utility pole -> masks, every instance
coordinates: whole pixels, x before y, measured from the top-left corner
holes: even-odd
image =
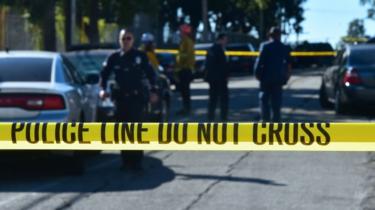
[[[70,31],[71,43],[69,44],[74,45],[76,42],[75,36],[76,22],[76,9],[77,3],[76,5],[76,0],[71,0],[71,8],[70,21],[71,19],[70,27]]]
[[[202,0],[202,18],[204,27],[203,34],[203,40],[204,42],[208,41],[208,4],[207,0]]]
[[[65,23],[65,50],[68,50],[75,42],[75,34],[76,14],[76,0],[68,0],[66,1],[65,10],[65,14],[66,18]]]

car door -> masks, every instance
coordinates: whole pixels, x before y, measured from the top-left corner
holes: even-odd
[[[339,52],[337,56],[333,66],[329,67],[324,74],[324,76],[323,80],[325,85],[327,96],[330,98],[334,98],[336,82],[337,80],[337,75],[340,69],[342,64],[343,54],[342,52]]]
[[[80,105],[84,114],[84,119],[80,119],[82,120],[92,122],[96,121],[97,105],[98,103],[99,89],[98,85],[91,85],[86,83],[84,78],[83,77],[70,62],[68,59],[64,58],[64,66],[65,64],[67,70],[70,74],[72,77],[74,84],[75,88],[76,88],[80,95],[80,99],[81,103]]]
[[[333,77],[334,93],[335,93],[340,84],[341,80],[342,82],[342,77],[348,66],[348,55],[349,54],[345,53],[340,61],[340,62],[337,69],[333,72]]]
[[[85,109],[84,105],[85,101],[84,97],[84,93],[81,87],[80,81],[73,75],[71,70],[67,64],[65,59],[63,59],[62,62],[64,73],[65,79],[67,82],[73,89],[68,93],[69,97],[69,103],[72,108],[71,112],[75,113],[73,119],[76,121],[81,121],[86,120],[82,118],[84,117],[85,118],[86,117],[81,114],[85,115],[84,111]]]

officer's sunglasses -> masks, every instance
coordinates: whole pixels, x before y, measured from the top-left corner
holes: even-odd
[[[130,36],[125,36],[127,37],[123,37],[122,40],[123,41],[131,41],[133,38]]]

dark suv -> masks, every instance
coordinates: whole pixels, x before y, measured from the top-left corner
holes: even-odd
[[[299,56],[293,57],[293,67],[300,68],[309,68],[313,66],[320,67],[328,66],[332,65],[332,64],[334,60],[334,56],[328,55],[330,56]],[[332,46],[328,43],[314,43],[303,42],[303,43],[298,45],[293,48],[293,51],[300,52],[333,52],[334,50]]]

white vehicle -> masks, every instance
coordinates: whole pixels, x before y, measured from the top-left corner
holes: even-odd
[[[97,75],[88,75],[86,79],[82,78],[79,73],[69,61],[57,53],[41,52],[23,52],[22,51],[0,52],[0,121],[17,122],[84,122],[92,122],[96,121],[97,105],[99,101],[97,91],[93,84],[97,83],[99,79]]]
[[[93,122],[97,120],[97,105],[99,101],[97,84],[99,80],[98,74],[88,75],[86,79],[82,78],[79,73],[68,60],[58,53],[42,52],[11,51],[11,52],[0,52],[0,121],[5,122]],[[82,153],[74,151],[49,151],[52,153],[59,153],[72,158],[72,162],[68,170],[75,174],[79,174],[83,173],[84,169],[81,157]],[[35,153],[26,153],[32,158]],[[43,152],[35,152],[39,154]]]

